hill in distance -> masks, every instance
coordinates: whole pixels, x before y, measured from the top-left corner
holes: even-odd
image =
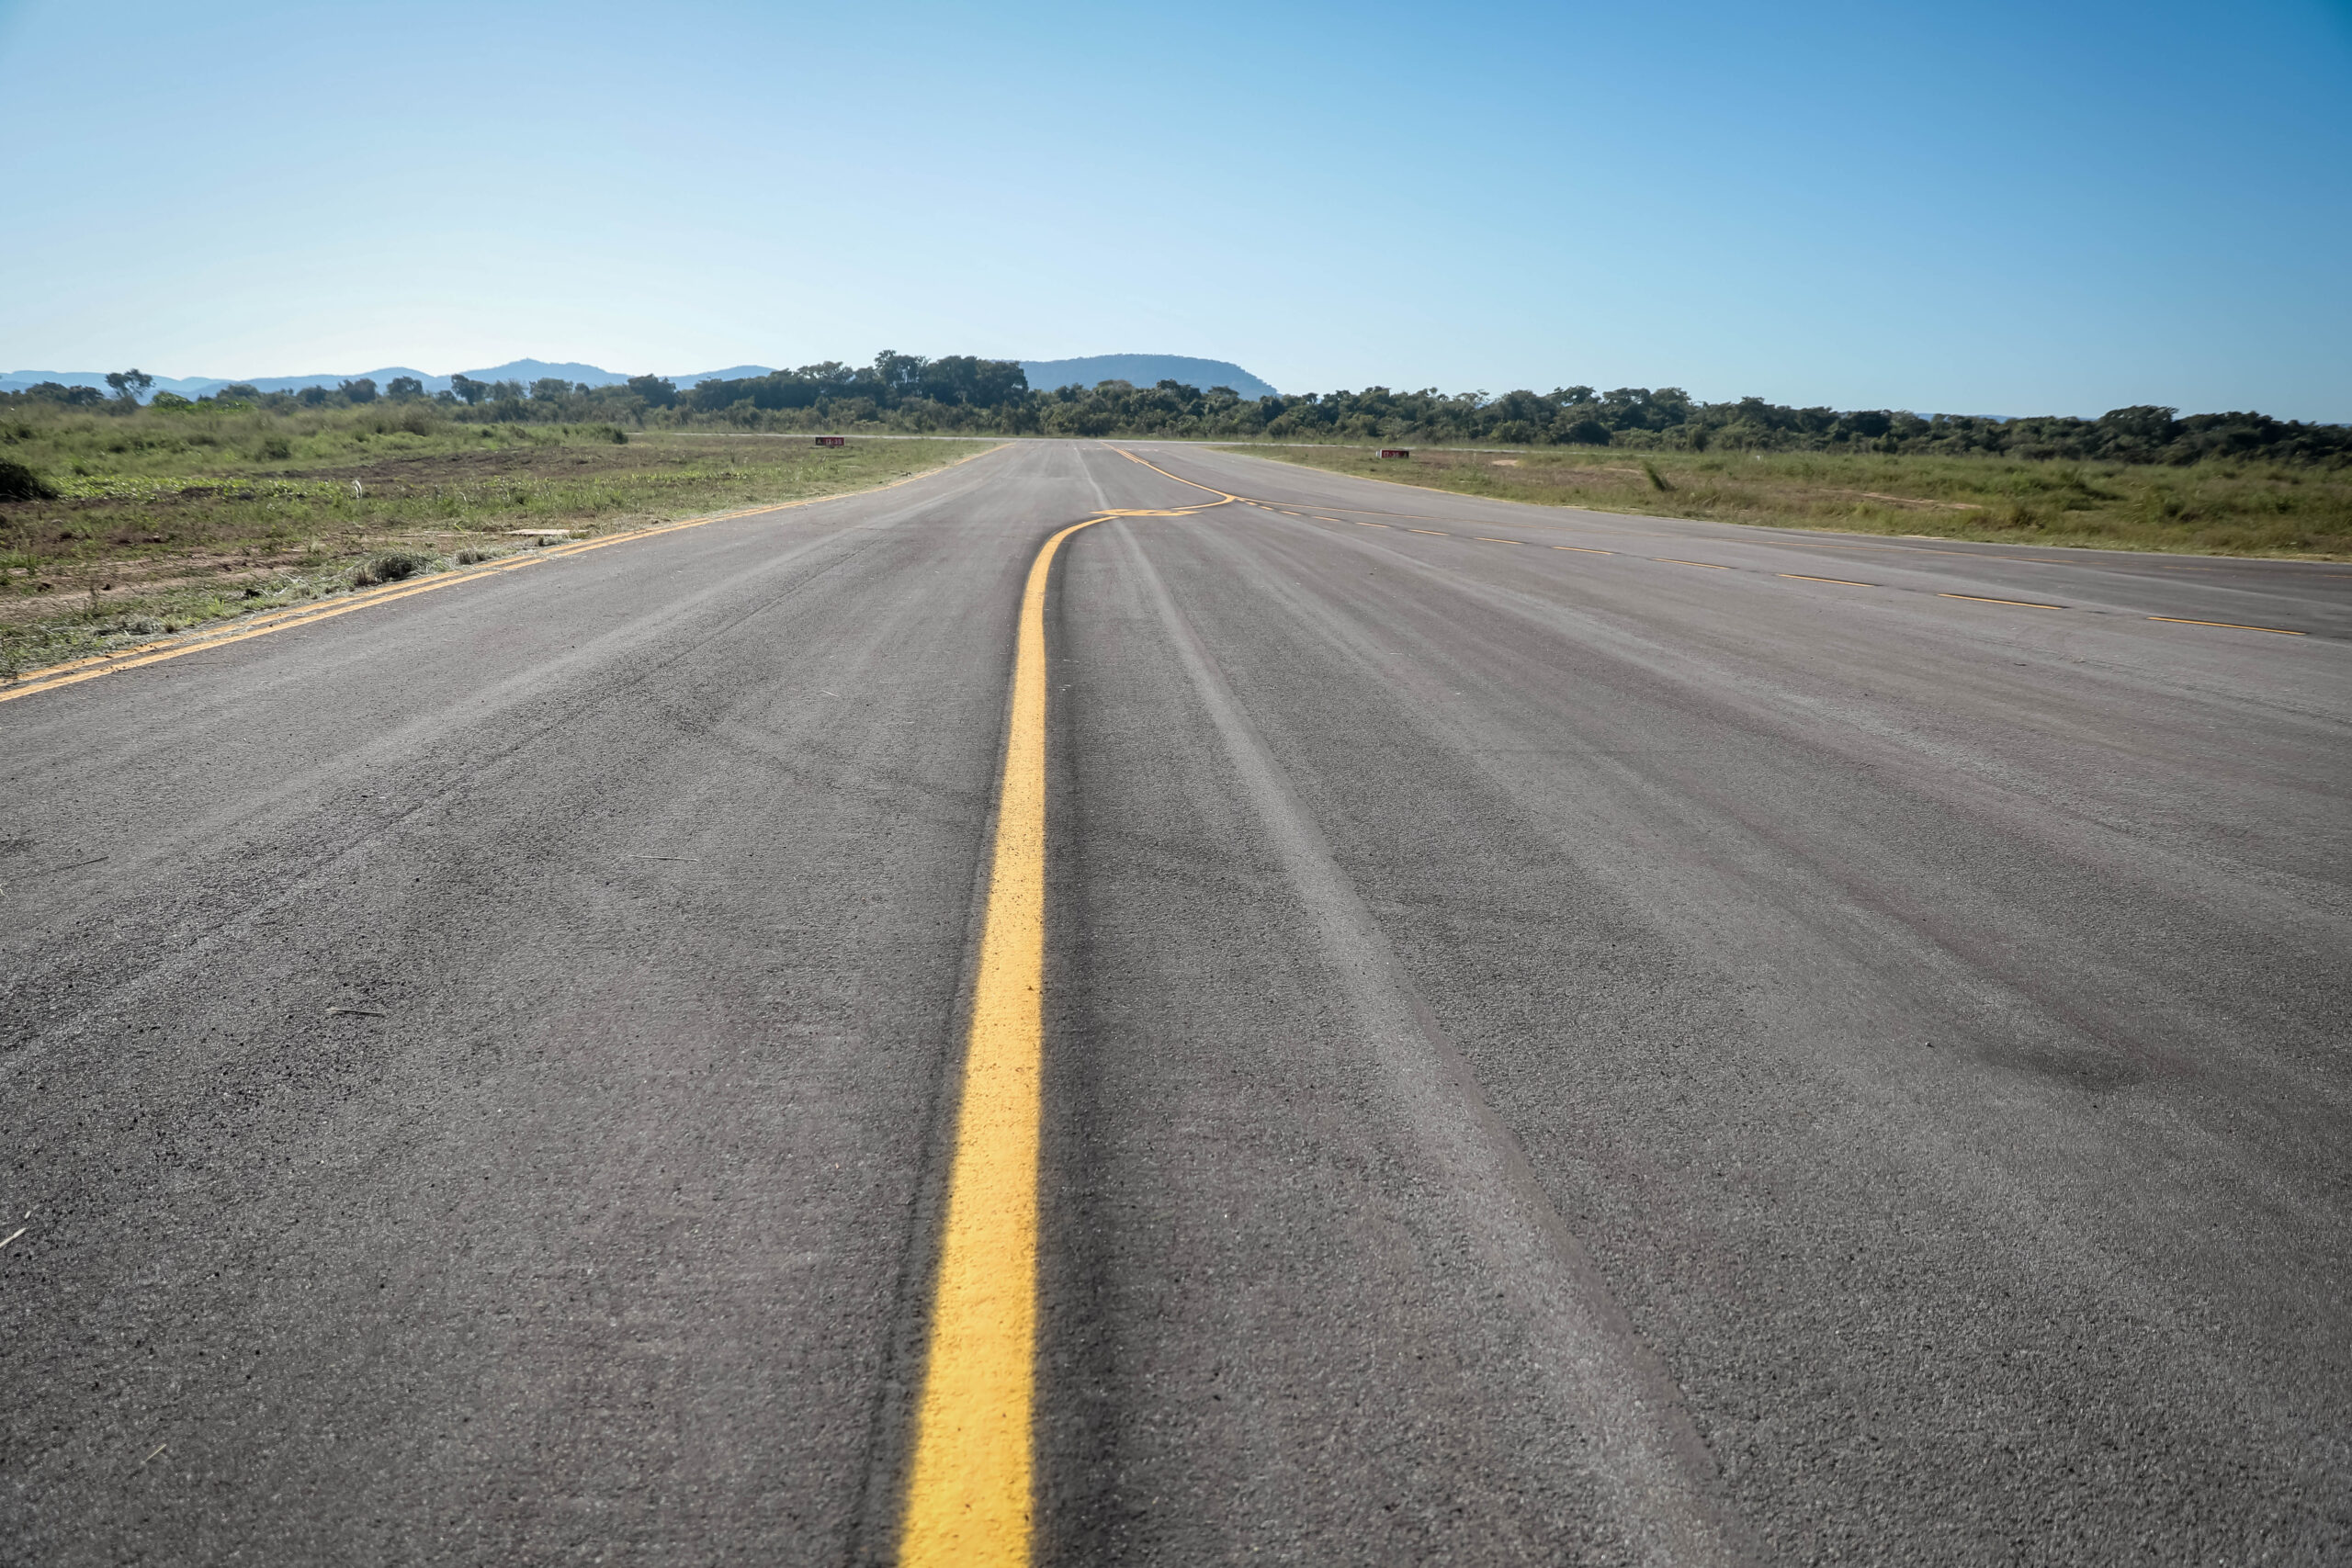
[[[1047,390],[1073,385],[1090,388],[1103,380],[1123,379],[1137,387],[1150,387],[1166,378],[1204,389],[1227,386],[1246,399],[1276,395],[1276,389],[1231,362],[1165,355],[1117,354],[1050,361],[1023,361],[1029,384],[1034,389]]]
[[[409,367],[390,366],[362,371],[292,376],[234,378],[209,377],[175,378],[156,376],[152,391],[168,391],[190,398],[209,395],[228,385],[247,385],[262,391],[291,391],[312,386],[336,387],[343,380],[369,378],[381,389],[397,377],[415,377],[429,393],[449,389],[450,375],[433,375]],[[482,381],[518,380],[526,385],[550,376],[597,386],[627,380],[627,377],[584,364],[545,362],[526,358],[496,367],[457,372]],[[44,381],[106,389],[105,373],[30,370],[0,373],[0,390],[17,390]]]
[[[1204,389],[1226,385],[1247,399],[1273,394],[1275,389],[1231,363],[1174,355],[1111,355],[1063,360],[1023,362],[1031,387],[1044,390],[1069,385],[1091,387],[1102,380],[1121,379],[1147,388],[1166,378]],[[369,378],[381,389],[397,377],[415,377],[429,394],[448,389],[452,377],[394,366],[356,372],[302,376],[155,378],[153,389],[191,398],[208,396],[231,384],[249,385],[262,391],[294,391],[309,386],[334,387],[344,380]],[[625,381],[628,376],[587,364],[522,359],[497,366],[457,372],[481,381],[514,380],[526,385],[548,377],[597,387]],[[105,373],[28,370],[0,373],[0,391],[15,391],[46,381],[106,389]],[[742,365],[668,378],[682,389],[708,379],[737,379],[768,374],[775,367]]]

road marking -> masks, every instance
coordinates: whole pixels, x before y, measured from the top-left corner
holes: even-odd
[[[2242,624],[2156,615],[2148,615],[2147,619],[2153,621],[2215,626],[2234,629],[2248,629],[2278,635],[2304,636],[2309,634],[2295,630]]]
[[[879,492],[928,478],[1004,448],[1001,444],[931,470],[865,490],[720,513],[612,536],[536,549],[474,569],[437,574],[421,581],[368,591],[322,604],[299,606],[226,623],[227,629],[198,634],[189,641],[169,646],[148,644],[26,672],[0,690],[0,704],[127,670],[140,668],[446,588],[481,581],[545,561],[717,523]]]
[[[1181,478],[1131,451],[1114,447],[1122,456],[1173,480],[1219,496],[1227,502],[1240,502],[1250,499],[1219,490],[1215,487]]]
[[[543,558],[536,553],[513,564],[439,576],[390,592],[377,592],[266,617],[261,624],[243,626],[230,621],[232,629],[202,637],[198,640],[145,653],[146,644],[127,657],[118,653],[27,673],[18,684],[0,691],[0,703],[66,686],[127,670],[135,669],[335,617],[444,588],[481,581],[500,570],[510,570]]]
[[[1035,557],[1023,596],[997,825],[914,1452],[898,1561],[905,1568],[995,1568],[1029,1563],[1032,1533],[1038,1160],[1042,1063],[1041,997],[1045,914],[1046,674],[1043,609],[1051,565],[1063,542],[1097,517],[1052,535]]]
[[[2068,606],[2034,602],[2016,601],[1999,598],[1945,592],[1938,592],[1936,596],[1952,599],[1996,604],[2023,607],[2030,607],[2055,610],[2063,610]]]
[[[2023,558],[1982,552],[1939,549],[1933,547],[1828,540],[1808,540],[1804,547],[1877,550],[1884,552],[1930,553],[2001,562],[2080,566],[2107,564],[2055,558]],[[1287,511],[1278,504],[1226,491],[1177,476],[1125,449],[1113,448],[1130,459],[1168,478],[1222,497],[1225,501],[1256,505],[1284,516],[1313,516],[1315,520],[1336,523],[1345,521],[1370,527],[1392,527],[1389,524],[1368,522],[1359,518],[1340,519]],[[2190,618],[2148,615],[2146,620],[2261,631],[2278,635],[2305,636],[2310,634],[2289,629]],[[1962,601],[2063,611],[2072,607],[2062,604],[1939,592],[1935,596]],[[1813,581],[1847,586],[1885,587],[1879,583],[1797,573],[1780,572],[1772,574],[1785,580]],[[1723,570],[1738,570],[1719,563],[1702,562],[1676,558],[1647,558],[1655,561]],[[1597,547],[1554,544],[1549,548],[1611,556],[1619,552]],[[1412,528],[1401,530],[1431,536],[1457,536],[1444,531]],[[1520,540],[1475,535],[1479,542],[1527,544]],[[1383,513],[1391,517],[1410,517],[1418,514]],[[2213,568],[2180,567],[2175,570],[2210,570]],[[1339,511],[1372,510],[1338,507]],[[2352,574],[2329,573],[2320,575],[2348,576]],[[2171,562],[2148,563],[2170,567]],[[1430,488],[1408,485],[1404,488]]]
[[[1915,546],[1814,539],[1806,542],[1807,548],[1844,548],[1962,556],[1981,560],[2009,561],[2029,564],[2091,565],[2103,563],[2051,558],[2024,558]],[[1260,506],[1279,515],[1306,516],[1332,523],[1350,521],[1360,526],[1392,527],[1389,524],[1368,522],[1359,518],[1340,519],[1287,511],[1278,504],[1229,492],[1175,475],[1123,447],[1112,449],[1165,477],[1222,497],[1223,501]],[[2190,618],[2148,615],[2146,620],[2261,631],[2278,635],[2305,636],[2310,634],[2289,629]],[[1935,596],[1962,601],[2062,611],[2072,607],[2064,604],[1938,592]],[[1772,574],[1784,580],[1814,581],[1846,586],[1883,587],[1877,583],[1798,573],[1779,572]],[[1722,570],[1737,570],[1720,563],[1702,562],[1676,558],[1647,558],[1655,561]],[[1597,547],[1554,544],[1550,548],[1608,556],[1619,552]],[[1431,536],[1457,536],[1444,531],[1412,528],[1401,530]],[[1475,535],[1479,542],[1526,544],[1519,540]],[[1387,516],[1405,517],[1416,514],[1385,513]],[[1165,513],[1133,513],[1139,515],[1184,513],[1172,512]],[[1339,507],[1339,511],[1371,510]],[[2212,570],[2202,568],[2181,568],[2185,570]]]

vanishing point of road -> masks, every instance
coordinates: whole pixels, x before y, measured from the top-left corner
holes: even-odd
[[[2352,1555],[2352,569],[1826,535],[1513,506],[1171,445],[1024,442],[880,491],[546,551],[0,691],[0,1552],[12,1563],[2301,1563]]]

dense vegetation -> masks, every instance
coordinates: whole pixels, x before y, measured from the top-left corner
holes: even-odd
[[[2250,412],[2188,415],[2154,405],[2117,409],[2091,421],[2064,415],[2016,418],[1790,407],[1754,398],[1709,404],[1670,387],[1446,394],[1379,389],[1243,399],[1227,389],[1202,389],[1168,380],[1145,389],[1116,381],[1043,392],[1030,389],[1019,363],[955,355],[935,359],[887,352],[864,367],[832,362],[684,389],[650,375],[600,389],[557,380],[485,383],[462,377],[432,399],[409,377],[380,389],[367,379],[277,394],[235,386],[197,401],[159,393],[149,408],[190,416],[370,406],[428,410],[457,423],[574,424],[605,422],[634,428],[699,427],[757,431],[834,430],[1621,448],[1655,452],[1838,452],[2182,465],[2220,458],[2324,466],[2352,463],[2352,427],[2281,421]],[[110,378],[116,395],[51,385],[0,397],[0,404],[40,402],[132,412],[146,378],[134,370]]]

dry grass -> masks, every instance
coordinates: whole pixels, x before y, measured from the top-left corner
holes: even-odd
[[[1419,447],[1408,461],[1377,459],[1371,448],[1280,446],[1252,444],[1227,448],[1342,473],[1511,501],[1738,523],[2058,546],[2323,559],[2352,558],[2352,470],[2222,461],[2169,467],[1872,455],[1617,452],[1602,449],[1537,449],[1509,455]]]
[[[38,473],[56,497],[0,502],[0,675],[211,620],[477,559],[527,542],[509,530],[560,528],[583,537],[714,511],[848,492],[936,467],[977,449],[969,441],[853,441],[846,448],[815,448],[805,436],[619,432],[608,426],[482,426],[448,423],[413,409],[297,415],[0,412],[0,455]]]

